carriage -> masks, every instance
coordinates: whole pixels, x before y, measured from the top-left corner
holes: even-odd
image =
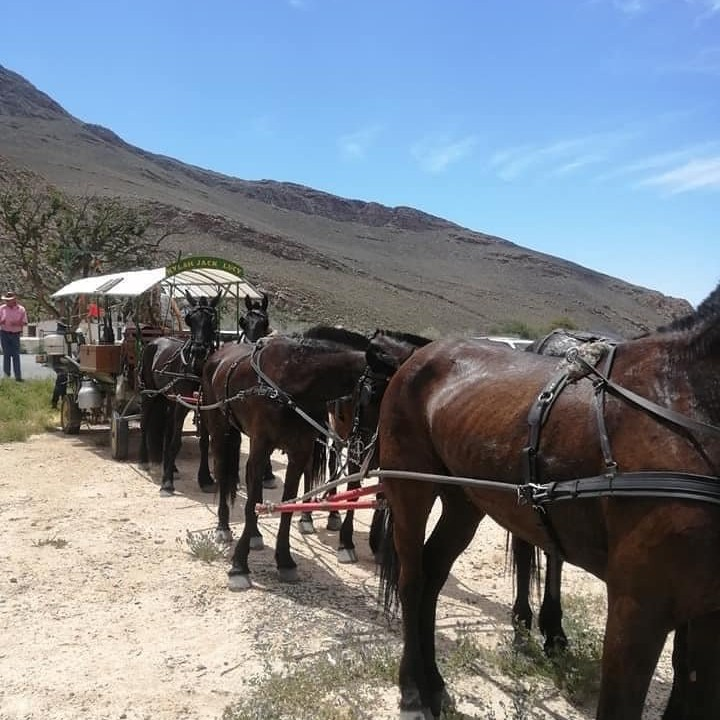
[[[128,454],[130,423],[140,421],[140,392],[137,373],[143,346],[155,338],[166,335],[187,337],[186,329],[180,324],[181,316],[177,303],[222,295],[226,318],[233,310],[232,329],[218,331],[217,343],[239,339],[240,304],[244,298],[261,299],[261,293],[245,278],[243,268],[236,263],[216,257],[194,256],[180,259],[169,265],[147,270],[134,270],[78,279],[56,291],[51,297],[70,305],[79,297],[89,300],[87,317],[79,326],[68,321],[58,325],[60,332],[45,337],[46,363],[67,377],[67,388],[61,402],[61,425],[63,433],[77,435],[83,423],[90,425],[109,425],[111,453],[114,459],[124,460]]]

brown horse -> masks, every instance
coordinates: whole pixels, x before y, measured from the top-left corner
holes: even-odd
[[[288,455],[283,500],[296,497],[300,477],[314,458],[312,466],[315,476],[321,478],[326,466],[325,441],[328,402],[351,392],[364,368],[368,337],[346,330],[321,326],[298,336],[269,336],[253,346],[227,345],[216,352],[205,365],[203,377],[203,415],[209,429],[219,491],[217,536],[224,541],[230,538],[229,509],[236,496],[237,477],[234,467],[239,448],[241,430],[251,439],[245,475],[247,490],[244,529],[235,549],[229,576],[229,589],[238,590],[250,587],[248,557],[250,548],[263,547],[254,506],[262,501],[262,477],[272,450],[281,449]],[[283,513],[280,520],[275,556],[280,579],[291,581],[297,579],[297,569],[289,548],[290,513]]]
[[[720,285],[695,313],[649,335],[619,344],[597,367],[580,359],[560,376],[556,359],[472,342],[444,339],[419,350],[396,372],[384,396],[380,417],[380,458],[384,489],[391,511],[392,539],[383,569],[387,603],[396,595],[402,607],[404,648],[400,668],[401,718],[438,717],[447,693],[435,657],[435,615],[438,596],[455,559],[466,548],[484,514],[532,544],[561,554],[607,583],[608,604],[597,719],[602,720],[639,720],[652,675],[668,633],[677,627],[682,637],[674,655],[676,678],[666,718],[720,718],[720,573],[716,570],[720,548],[720,391]],[[423,536],[431,507],[438,496],[442,501],[442,514],[426,543]]]
[[[189,306],[184,319],[190,330],[189,338],[163,337],[152,340],[144,346],[138,370],[138,377],[141,390],[141,434],[139,458],[140,465],[162,465],[162,474],[160,494],[166,496],[174,494],[174,476],[175,462],[181,446],[183,424],[189,409],[186,405],[175,400],[175,396],[190,396],[199,389],[200,377],[204,363],[217,346],[217,305],[221,298],[221,292],[209,302],[206,298],[197,299],[186,293]],[[199,486],[203,491],[212,492],[215,486],[209,469],[207,434],[200,431],[201,461],[197,477]]]

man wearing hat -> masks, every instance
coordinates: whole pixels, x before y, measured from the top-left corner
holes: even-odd
[[[18,382],[22,381],[20,362],[20,339],[24,325],[29,324],[25,307],[19,303],[14,292],[5,292],[0,299],[4,302],[0,307],[0,344],[2,348],[4,377],[9,378],[11,374],[11,362],[14,372],[15,378]]]

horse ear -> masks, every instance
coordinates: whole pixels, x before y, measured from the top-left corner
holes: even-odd
[[[262,295],[262,304],[261,306],[263,311],[266,311],[268,306],[268,297],[267,293],[263,292]]]
[[[191,307],[195,307],[196,303],[196,299],[192,296],[188,290],[185,290],[185,296],[187,300]]]
[[[222,291],[219,291],[215,297],[210,303],[213,308],[215,308],[221,299],[222,297]]]
[[[246,295],[244,299],[247,310],[250,311],[253,309],[252,303],[249,295]]]

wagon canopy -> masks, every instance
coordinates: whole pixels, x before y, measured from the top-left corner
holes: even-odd
[[[135,297],[158,285],[165,294],[174,297],[184,296],[187,291],[192,297],[212,297],[221,292],[224,296],[242,298],[249,296],[254,299],[260,299],[261,295],[244,277],[244,270],[240,265],[220,258],[199,256],[183,258],[167,266],[148,270],[137,270],[90,276],[73,281],[52,294],[53,298],[85,294],[119,297]]]

